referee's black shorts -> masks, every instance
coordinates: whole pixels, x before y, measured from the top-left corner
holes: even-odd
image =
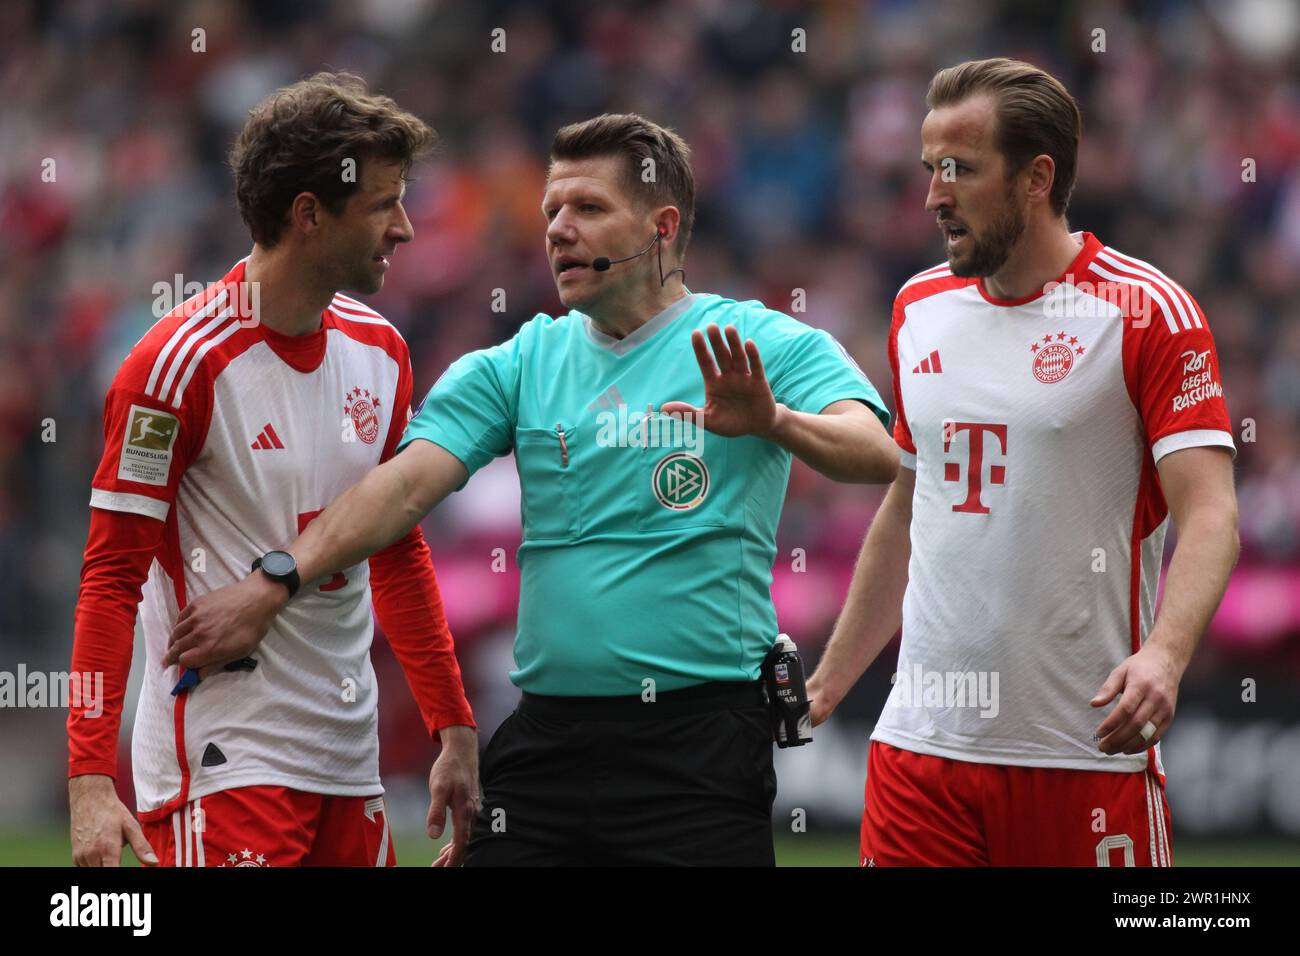
[[[657,865],[774,866],[772,807],[776,792],[770,723],[760,684],[714,682],[658,694],[654,703],[636,697],[594,698],[523,695],[519,706],[494,733],[481,762],[484,805],[474,823],[465,863],[469,866]]]

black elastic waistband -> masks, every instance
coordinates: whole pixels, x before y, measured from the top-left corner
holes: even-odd
[[[764,700],[761,682],[726,682],[714,681],[670,691],[657,692],[652,701],[639,696],[565,696],[539,695],[523,691],[518,712],[542,718],[578,720],[642,720],[697,713],[764,706]]]

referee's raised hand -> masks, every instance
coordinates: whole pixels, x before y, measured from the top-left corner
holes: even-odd
[[[702,410],[682,401],[667,402],[661,407],[664,415],[695,415],[707,431],[723,436],[764,435],[772,431],[778,419],[779,409],[767,379],[757,347],[751,339],[743,343],[735,326],[728,325],[723,333],[715,323],[707,326],[708,345],[699,329],[692,333],[692,343],[705,385],[705,405]]]

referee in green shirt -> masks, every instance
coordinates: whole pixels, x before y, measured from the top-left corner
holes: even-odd
[[[401,536],[491,459],[514,453],[522,490],[521,592],[512,680],[523,692],[519,706],[495,733],[482,759],[483,800],[464,861],[471,865],[657,864],[770,865],[774,862],[771,811],[776,789],[770,726],[759,683],[760,667],[778,632],[770,591],[776,532],[793,454],[832,479],[849,482],[891,482],[899,465],[886,411],[875,388],[831,336],[759,304],[688,291],[681,268],[694,217],[694,180],[682,138],[636,115],[604,115],[557,132],[545,195],[546,249],[566,316],[537,315],[506,343],[466,355],[448,367],[410,422],[397,455],[339,498],[288,549],[304,582],[357,563]],[[191,604],[187,666],[247,657],[286,598],[286,590],[260,574]]]

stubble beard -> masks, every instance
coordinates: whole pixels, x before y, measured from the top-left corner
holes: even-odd
[[[988,228],[986,235],[979,237],[969,232],[972,248],[966,259],[953,260],[950,256],[950,269],[953,275],[965,278],[983,278],[997,273],[1005,264],[1014,246],[1023,234],[1026,225],[1023,212],[1009,196],[1003,210]]]

